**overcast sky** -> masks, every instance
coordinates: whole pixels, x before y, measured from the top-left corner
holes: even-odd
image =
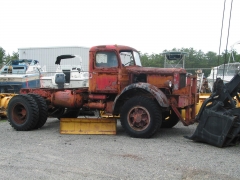
[[[76,46],[90,47],[95,45],[112,44],[127,45],[135,48],[143,53],[160,53],[165,49],[170,50],[173,48],[193,48],[204,52],[213,51],[218,53],[220,37],[224,0],[2,0],[0,7],[0,45],[7,53],[12,54],[13,51],[17,52],[18,48],[35,47]],[[229,49],[231,45],[240,40],[240,0],[233,0],[232,15],[228,46]],[[224,50],[226,46],[227,32],[229,19],[231,0],[226,0],[226,6],[222,46]]]

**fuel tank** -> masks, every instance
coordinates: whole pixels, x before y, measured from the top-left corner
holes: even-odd
[[[78,94],[71,90],[66,90],[62,91],[54,92],[51,96],[51,101],[53,105],[58,107],[75,108],[81,108],[83,104],[83,96],[82,98],[81,94]]]

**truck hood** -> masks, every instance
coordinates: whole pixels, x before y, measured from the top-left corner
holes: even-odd
[[[163,68],[149,67],[145,67],[133,66],[129,66],[125,68],[127,69],[127,71],[132,74],[132,73],[135,74],[157,74],[168,75],[172,75],[174,73],[186,73],[186,70],[182,68]]]

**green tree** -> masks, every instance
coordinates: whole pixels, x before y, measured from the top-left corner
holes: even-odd
[[[226,51],[222,52],[219,56],[216,52],[209,51],[206,53],[200,50],[195,50],[195,49],[191,47],[192,48],[182,48],[180,49],[174,48],[171,50],[165,50],[162,52],[177,51],[184,52],[188,54],[185,56],[185,68],[189,74],[190,73],[195,74],[196,70],[201,69],[204,74],[204,76],[209,76],[212,67],[218,66],[225,63],[232,62],[240,62],[240,54],[237,53],[236,50],[230,51]],[[165,57],[161,53],[157,54],[146,54],[148,53],[142,54],[140,53],[141,57],[142,65],[146,67],[164,67],[164,63]]]
[[[0,48],[0,65],[1,67],[4,62],[5,60],[5,51],[1,46]]]
[[[141,58],[142,66],[147,67],[163,67],[164,63],[164,59],[162,55],[161,57],[161,54],[153,54],[149,55],[146,53],[144,54],[140,54]]]
[[[18,52],[13,52],[12,55],[10,55],[8,54],[5,59],[5,63],[8,63],[9,61],[19,59],[19,55]]]
[[[200,50],[195,50],[195,49],[191,47],[192,48],[182,48],[180,49],[174,48],[171,50],[165,50],[162,52],[177,51],[184,52],[188,54],[185,56],[185,69],[190,73],[195,74],[195,71],[201,68],[205,76],[207,76],[210,74],[211,68],[220,65],[224,63],[228,63],[228,59],[232,57],[230,57],[230,52],[226,52],[228,53],[226,55],[224,51],[222,54],[218,55],[212,51],[208,51],[207,54]],[[164,56],[160,54],[150,54],[144,53],[146,54],[139,54],[141,55],[142,65],[146,67],[164,67]],[[235,52],[233,52],[234,58],[236,62],[240,62],[240,55]]]
[[[232,50],[234,51],[231,51],[230,58],[232,59],[230,59],[233,63],[233,61],[238,62],[240,62],[240,54],[237,53],[236,50]]]

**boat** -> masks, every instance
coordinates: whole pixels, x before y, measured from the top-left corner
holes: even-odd
[[[0,92],[3,93],[19,93],[20,89],[23,88],[39,88],[40,86],[40,78],[45,71],[46,71],[45,66],[43,67],[42,68],[38,60],[26,59],[17,59],[19,60],[14,60],[10,61],[0,69]]]
[[[212,68],[210,74],[207,78],[209,85],[212,91],[213,88],[213,85],[217,78],[221,78],[225,84],[226,83],[229,82],[234,76],[240,72],[240,62],[235,62],[234,56],[233,51],[234,53],[234,46],[240,44],[240,41],[238,41],[231,46],[230,56],[227,64],[222,64],[218,66]],[[232,62],[230,62],[231,60],[232,58]]]
[[[89,74],[87,71],[83,71],[82,66],[82,59],[80,56],[76,55],[61,55],[56,58],[56,62],[55,63],[57,66],[56,71],[53,73],[48,73],[41,77],[40,82],[41,89],[42,88],[51,88],[55,89],[64,88],[71,88],[88,87],[89,85]],[[79,58],[79,64],[75,65],[61,65],[61,60],[64,59],[69,59],[71,58]]]
[[[207,79],[211,88],[213,87],[213,83],[215,82],[217,78],[221,78],[225,83],[229,82],[238,72],[239,74],[240,68],[240,62],[235,62],[233,63],[223,64],[219,66],[213,67],[211,71],[209,77],[208,75]]]

